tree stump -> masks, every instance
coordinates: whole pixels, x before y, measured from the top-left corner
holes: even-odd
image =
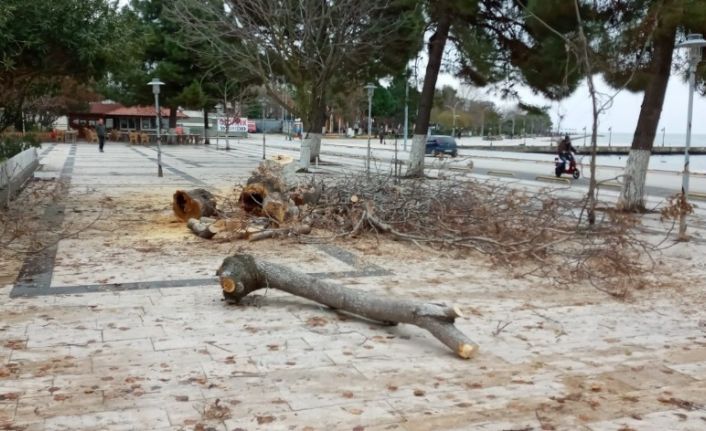
[[[248,254],[236,254],[225,259],[217,272],[224,297],[228,300],[237,303],[253,291],[263,288],[274,288],[321,303],[329,307],[384,323],[406,323],[415,325],[426,330],[462,358],[466,359],[472,357],[479,347],[454,326],[455,319],[462,316],[458,308],[434,303],[424,303],[408,300],[387,298],[367,292],[356,290],[312,277],[306,274],[275,264],[259,260]]]
[[[199,188],[187,191],[181,190],[177,190],[173,196],[173,210],[176,216],[183,221],[187,221],[193,218],[198,220],[202,217],[208,217],[216,214],[216,202],[215,198],[211,193],[204,189]]]

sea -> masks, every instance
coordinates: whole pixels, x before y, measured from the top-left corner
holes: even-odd
[[[684,154],[677,155],[652,155],[650,160],[649,169],[682,172],[684,165]],[[599,133],[598,140],[598,146],[615,146],[628,147],[632,144],[633,133]],[[686,134],[672,133],[662,133],[658,131],[654,143],[655,147],[661,146],[684,147],[686,140]],[[628,155],[598,155],[597,160],[597,165],[616,167],[625,167]],[[706,155],[690,155],[690,172],[700,174],[706,174]],[[508,157],[512,154],[520,158],[528,160],[553,160],[553,156],[545,154],[529,153],[514,153],[504,152]],[[706,147],[706,134],[691,134],[691,147]],[[527,146],[538,145],[546,145],[550,138],[526,138],[525,142]],[[584,146],[584,135],[580,134],[571,134],[572,141],[576,147]],[[493,143],[497,146],[516,144],[522,142],[522,139],[506,140]],[[582,156],[584,164],[589,162],[588,156]],[[590,145],[590,135],[585,138],[586,145]],[[476,138],[474,144],[480,144],[480,140]],[[484,145],[488,145],[488,141],[482,141]]]

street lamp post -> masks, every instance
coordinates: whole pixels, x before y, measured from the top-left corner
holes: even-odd
[[[452,136],[455,136],[456,118],[457,117],[456,113],[456,109],[459,102],[457,101],[456,101],[453,106],[446,106],[451,108],[453,117],[452,120]]]
[[[163,173],[161,161],[161,114],[159,104],[160,85],[161,86],[165,84],[155,77],[147,84],[152,86],[153,93],[155,97],[156,118],[157,136],[158,156],[157,160],[158,166],[158,177],[163,177]]]
[[[224,117],[225,127],[224,135],[225,139],[226,145],[225,151],[230,151],[229,142],[229,131],[230,119],[226,102],[224,99],[224,109],[225,119]]]
[[[677,45],[677,48],[687,48],[688,52],[689,70],[689,93],[686,137],[685,148],[685,155],[682,186],[682,202],[684,206],[688,203],[689,175],[689,153],[691,138],[693,107],[693,97],[695,89],[697,64],[702,60],[702,48],[706,45],[706,41],[701,34],[689,34],[684,42]],[[685,211],[681,211],[680,217],[679,236],[679,240],[686,240],[686,215]]]
[[[585,125],[583,128],[584,135],[584,139],[583,146],[586,147],[587,130],[587,128]]]
[[[262,135],[263,133],[262,140],[262,159],[265,160],[266,158],[266,138],[265,117],[266,101],[265,97],[261,97],[262,115]]]
[[[369,83],[364,87],[367,91],[368,99],[368,139],[367,146],[366,169],[366,173],[369,177],[370,171],[371,147],[372,121],[371,117],[372,103],[372,98],[376,87],[373,83]]]
[[[223,112],[223,108],[221,104],[219,103],[216,107],[217,118],[216,119],[216,150],[221,149],[219,148],[220,138],[220,123],[222,120]]]
[[[608,146],[611,147],[612,139],[612,126],[608,128],[609,132],[609,139]]]
[[[664,127],[661,129],[662,133],[662,147],[664,147],[665,137],[665,127]]]
[[[404,134],[403,143],[404,151],[407,152],[408,129],[409,111],[408,103],[409,93],[409,75],[410,74],[406,73],[405,78],[405,105],[404,116],[405,114],[404,123]]]

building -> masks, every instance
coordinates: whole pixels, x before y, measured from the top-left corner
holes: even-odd
[[[154,106],[142,106],[126,107],[118,103],[106,102],[90,103],[88,112],[69,113],[68,118],[68,127],[78,131],[80,137],[84,137],[84,130],[87,128],[95,128],[98,120],[102,118],[107,130],[115,130],[122,132],[140,131],[141,132],[152,133],[156,132],[157,126],[155,111]],[[162,130],[168,130],[169,108],[161,108]],[[189,117],[180,110],[177,113],[177,119],[182,121]]]

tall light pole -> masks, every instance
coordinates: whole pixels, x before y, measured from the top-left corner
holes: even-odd
[[[263,96],[260,101],[261,101],[262,111],[262,135],[263,133],[262,140],[262,159],[265,160],[266,158],[266,135],[265,120],[266,98]]]
[[[366,173],[369,177],[370,171],[371,147],[372,121],[371,117],[372,103],[372,98],[376,87],[373,83],[369,83],[364,87],[367,91],[368,99],[368,139],[367,146],[366,169]]]
[[[587,127],[585,126],[583,127],[584,137],[583,145],[585,148],[586,144],[587,132]]]
[[[685,156],[682,186],[682,195],[683,205],[688,204],[689,174],[689,153],[691,138],[693,107],[693,97],[695,89],[696,75],[697,64],[702,60],[702,48],[706,45],[706,41],[701,34],[689,34],[686,40],[675,47],[680,48],[687,48],[688,52],[689,70],[689,93],[686,137],[685,148]],[[686,235],[686,214],[682,210],[680,215],[679,240],[685,240],[689,238]]]
[[[161,114],[160,110],[159,103],[160,86],[165,85],[165,84],[155,77],[147,84],[152,86],[153,93],[155,97],[156,119],[157,135],[156,135],[158,150],[158,177],[163,177],[163,173],[161,161]]]
[[[612,126],[608,128],[609,132],[609,139],[608,146],[611,147],[612,139]]]
[[[223,113],[223,107],[220,103],[216,105],[216,114],[217,112],[216,121],[216,147],[217,151],[219,149],[220,137],[220,123],[222,119]]]
[[[452,116],[453,114],[452,123],[452,136],[455,136],[456,118],[456,109],[459,102],[457,100],[452,107],[447,105],[447,107],[452,109]]]
[[[226,151],[230,151],[229,142],[229,131],[230,119],[228,111],[227,104],[226,100],[224,98],[224,106],[223,104],[225,116],[224,120],[225,124],[225,129],[224,133],[226,145]]]
[[[481,111],[481,128],[480,132],[481,140],[484,136],[485,120],[485,109],[484,107]]]
[[[665,127],[664,127],[661,129],[662,133],[662,147],[664,147],[665,137]]]
[[[404,116],[405,114],[404,123],[404,131],[403,146],[405,153],[407,150],[408,131],[409,109],[408,105],[409,93],[409,71],[407,71],[405,75],[405,105]]]

